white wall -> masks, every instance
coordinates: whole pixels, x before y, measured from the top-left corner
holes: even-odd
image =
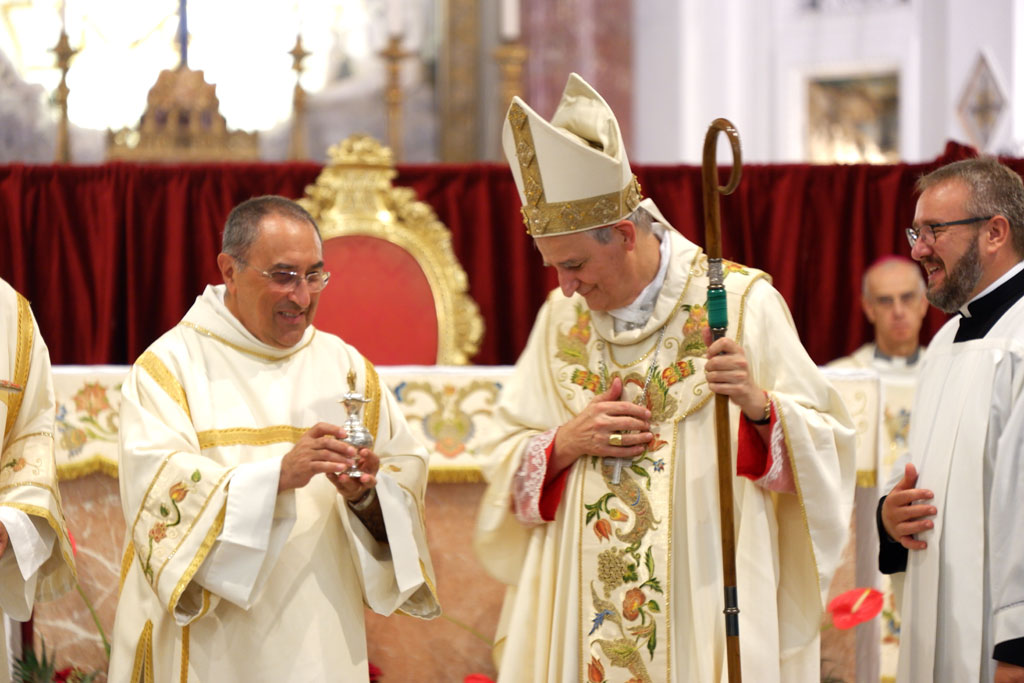
[[[719,115],[731,119],[742,135],[746,162],[794,162],[806,159],[807,80],[817,77],[897,71],[900,81],[900,157],[911,162],[937,157],[949,139],[969,142],[956,111],[979,54],[984,52],[1009,103],[986,151],[1019,155],[1024,136],[1024,111],[1014,106],[1014,92],[1024,92],[1024,70],[1014,67],[1024,56],[1024,0],[973,0],[847,1],[836,9],[809,11],[800,0],[634,0],[635,98],[633,160],[643,163],[699,163],[706,126]]]

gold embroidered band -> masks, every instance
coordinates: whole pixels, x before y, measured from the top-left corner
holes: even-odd
[[[521,211],[528,234],[534,237],[553,235],[586,230],[610,224],[620,220],[636,209],[642,199],[641,189],[635,175],[620,191],[564,202],[547,202],[540,170],[536,157],[533,138],[527,115],[519,104],[515,103],[510,108],[508,116],[515,143],[516,155],[520,168],[525,199]]]

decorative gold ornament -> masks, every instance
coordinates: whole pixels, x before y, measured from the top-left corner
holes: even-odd
[[[301,34],[298,34],[295,45],[289,53],[293,59],[292,67],[296,74],[296,82],[293,94],[293,115],[290,135],[289,152],[289,160],[295,160],[304,159],[308,157],[305,132],[306,132],[306,93],[301,85],[301,77],[304,69],[302,61],[311,54],[303,48]]]
[[[71,162],[69,134],[68,105],[69,88],[66,79],[71,59],[81,50],[70,47],[69,40],[66,32],[62,29],[58,42],[51,51],[55,53],[57,65],[61,72],[61,79],[54,96],[60,112],[58,120],[55,162],[65,164]]]
[[[478,307],[468,293],[468,280],[452,249],[450,232],[428,204],[417,200],[412,188],[392,186],[392,179],[397,175],[391,150],[370,136],[354,135],[328,149],[328,166],[321,171],[314,184],[306,187],[305,197],[298,201],[317,221],[324,241],[340,236],[361,235],[379,238],[399,246],[410,254],[421,268],[430,286],[434,300],[438,324],[438,343],[437,364],[464,365],[479,347],[484,327]]]
[[[148,103],[138,128],[124,128],[118,131],[108,131],[108,158],[137,161],[226,161],[257,160],[259,156],[258,134],[241,131],[228,131],[226,121],[219,111],[219,104],[214,85],[207,83],[201,70],[192,70],[183,65],[173,70],[163,70],[148,95]]]

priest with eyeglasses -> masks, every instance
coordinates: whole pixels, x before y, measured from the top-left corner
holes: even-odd
[[[127,527],[110,675],[114,681],[368,681],[369,675],[363,604],[384,615],[398,611],[427,620],[440,614],[422,515],[428,456],[409,431],[396,402],[370,362],[341,339],[312,327],[319,298],[331,275],[324,270],[322,240],[314,220],[297,202],[267,195],[243,202],[229,214],[217,263],[225,284],[208,287],[182,319],[138,358],[124,383],[121,413],[119,467],[120,490]],[[338,402],[348,391],[366,398],[362,422],[375,440],[372,448],[357,449],[345,441],[344,410]]]
[[[1024,681],[1024,469],[1021,456],[1024,443],[1024,183],[1014,171],[990,158],[975,158],[946,165],[920,179],[914,225],[907,230],[913,257],[925,268],[928,301],[947,313],[955,314],[933,338],[922,361],[910,435],[910,459],[898,484],[878,503],[879,569],[892,574],[905,572],[898,678],[901,682]]]

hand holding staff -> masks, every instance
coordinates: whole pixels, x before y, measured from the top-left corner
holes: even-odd
[[[706,135],[703,150],[702,179],[706,246],[709,280],[707,310],[713,341],[725,335],[728,325],[728,316],[721,253],[721,233],[718,194],[731,194],[739,184],[742,166],[739,136],[732,123],[722,117],[712,122]],[[732,683],[741,681],[735,549],[730,431],[727,396],[715,394],[716,433],[724,582],[728,680]],[[721,131],[727,135],[733,151],[733,163],[728,184],[724,186],[718,185],[717,153],[717,134]]]

